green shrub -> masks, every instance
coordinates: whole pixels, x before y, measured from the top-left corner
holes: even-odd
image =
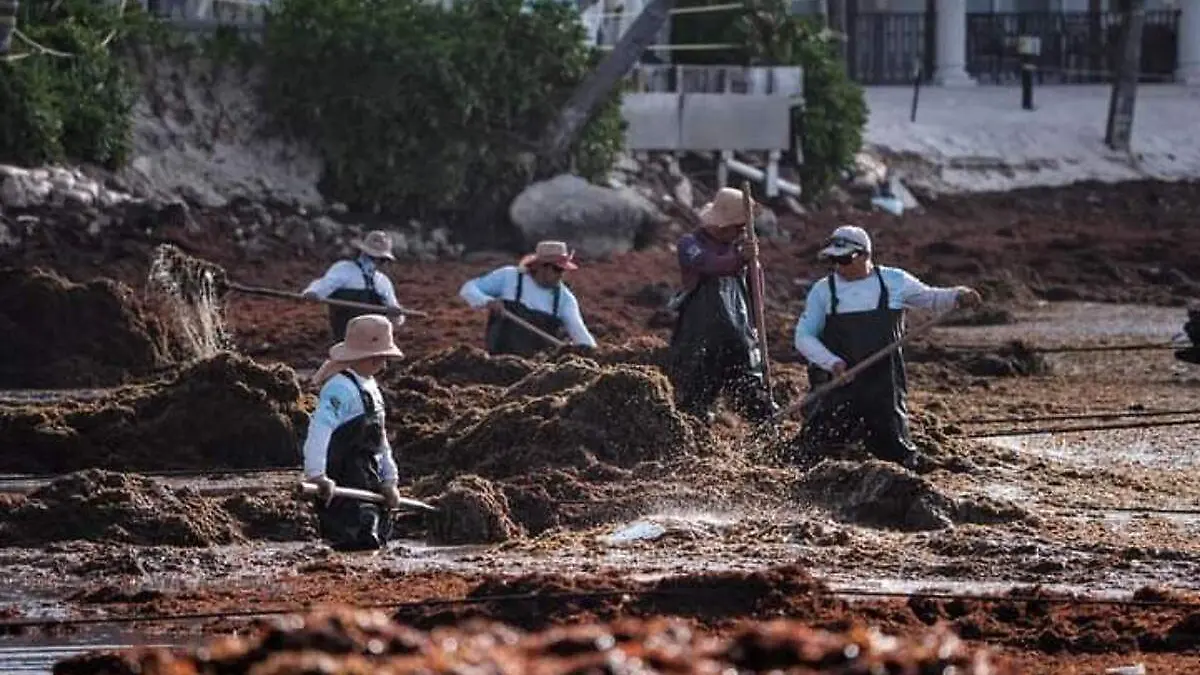
[[[474,0],[443,8],[426,0],[279,0],[271,10],[264,50],[267,69],[263,99],[279,129],[314,143],[326,162],[323,193],[353,207],[459,223],[502,208],[537,172],[534,142],[578,83],[587,75],[594,60],[573,5],[552,0]],[[578,170],[595,178],[608,170],[622,142],[619,108],[615,99],[586,130],[571,159]]]
[[[800,65],[804,72],[804,106],[793,110],[793,128],[800,137],[803,162],[799,169],[805,199],[816,199],[836,181],[840,170],[851,162],[862,143],[862,132],[867,120],[867,109],[862,89],[848,77],[838,49],[837,39],[822,26],[819,18],[788,14],[786,0],[748,0],[745,10],[732,22],[726,13],[703,13],[678,16],[673,25],[672,40],[678,43],[737,44],[741,49],[703,52],[677,51],[677,62],[720,65]],[[724,4],[724,0],[685,0],[684,5]]]
[[[40,46],[69,57],[33,50],[27,57],[0,63],[0,161],[28,164],[70,160],[95,163],[115,169],[126,161],[131,147],[131,111],[136,97],[133,75],[118,52],[134,37],[149,35],[152,24],[136,3],[129,2],[123,13],[115,6],[90,0],[38,1],[22,3],[19,28]],[[13,53],[22,53],[30,48],[15,41]]]

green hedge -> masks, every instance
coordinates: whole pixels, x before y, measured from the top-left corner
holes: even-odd
[[[122,13],[115,5],[88,0],[33,0],[21,3],[17,27],[43,48],[71,56],[58,56],[14,40],[10,53],[30,56],[0,62],[0,161],[29,165],[57,161],[82,161],[115,168],[126,162],[131,146],[131,111],[136,98],[135,76],[118,52],[133,39],[146,38],[154,32],[154,23],[131,1]]]
[[[406,214],[421,219],[461,222],[477,219],[480,213],[496,214],[538,172],[533,162],[537,137],[596,62],[572,4],[546,0],[474,0],[443,8],[427,0],[279,0],[271,11],[264,48],[267,71],[263,100],[280,130],[314,143],[327,164],[323,193],[358,209]],[[582,175],[599,178],[610,167],[623,141],[618,101],[614,99],[588,128],[574,152],[573,163]]]

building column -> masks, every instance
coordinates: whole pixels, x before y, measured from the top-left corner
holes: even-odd
[[[936,0],[936,45],[934,81],[938,85],[950,87],[976,85],[975,81],[966,73],[966,43],[967,33],[966,10],[966,0]]]
[[[1200,86],[1200,0],[1181,0],[1180,4],[1181,14],[1179,21],[1177,40],[1178,69],[1176,73],[1177,81],[1187,85]]]

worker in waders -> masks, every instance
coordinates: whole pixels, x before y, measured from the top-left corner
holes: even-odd
[[[764,421],[778,409],[764,382],[762,358],[746,276],[748,262],[757,254],[746,236],[746,215],[742,190],[724,187],[700,212],[701,227],[681,238],[677,246],[683,288],[669,304],[678,314],[670,342],[670,361],[668,371],[676,391],[677,403],[681,409],[708,422],[715,418],[714,406],[721,393],[729,394],[736,410],[750,421]]]
[[[1174,354],[1177,359],[1186,362],[1196,364],[1200,364],[1200,307],[1188,309],[1188,319],[1183,328],[1183,332],[1191,343],[1191,346],[1176,350]]]
[[[384,369],[388,360],[403,357],[394,342],[392,322],[382,315],[363,315],[348,321],[345,340],[330,348],[329,358],[312,377],[321,389],[316,409],[311,417],[303,449],[305,478],[319,487],[320,499],[317,508],[321,536],[334,548],[340,550],[368,550],[385,547],[391,531],[390,509],[399,505],[397,468],[385,430],[384,401],[375,376]],[[334,486],[374,491],[385,496],[386,507],[364,501],[332,496]]]
[[[382,271],[386,264],[394,260],[391,237],[384,231],[371,231],[361,240],[350,242],[360,253],[355,260],[342,260],[333,264],[323,276],[309,284],[302,294],[310,297],[352,301],[400,309],[392,282]],[[368,314],[370,310],[329,306],[329,321],[334,342],[345,339],[347,323],[357,316]],[[404,315],[397,315],[392,319],[397,327],[404,322]]]
[[[982,301],[976,290],[963,286],[948,288],[929,287],[903,269],[875,265],[872,260],[872,244],[867,232],[858,226],[837,227],[818,256],[831,264],[834,271],[813,284],[795,330],[795,346],[808,362],[809,385],[815,389],[903,336],[905,309],[920,308],[942,312],[961,306],[976,306]],[[922,457],[911,441],[908,421],[905,366],[901,350],[897,350],[804,410],[805,425],[794,443],[802,461],[814,461],[830,446],[843,444],[860,437],[864,439],[867,450],[880,459],[895,462],[913,470],[922,466]]]
[[[578,268],[566,244],[559,241],[544,241],[537,244],[534,252],[522,258],[518,265],[502,267],[480,277],[467,281],[460,290],[460,296],[472,307],[477,309],[488,308],[489,314],[485,337],[486,350],[492,355],[505,354],[528,356],[552,346],[547,340],[506,317],[506,312],[526,321],[552,337],[590,348],[596,346],[596,342],[583,321],[576,298],[564,281],[565,273]]]

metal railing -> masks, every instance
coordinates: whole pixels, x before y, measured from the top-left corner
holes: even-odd
[[[1041,83],[1097,83],[1110,81],[1115,68],[1123,20],[1121,12],[1021,12],[1017,13],[971,13],[967,15],[967,71],[983,83],[1007,84],[1019,80],[1020,74],[1016,42],[1022,34],[1041,38],[1037,78]],[[935,13],[851,12],[847,19],[850,29],[847,37],[848,71],[856,81],[867,85],[910,84],[917,63],[927,79],[933,75],[936,49]],[[1144,81],[1173,81],[1177,63],[1178,10],[1147,11],[1143,39],[1141,72]]]
[[[802,75],[800,67],[753,67],[731,66],[663,65],[643,64],[636,67],[629,76],[630,92],[637,93],[757,94],[790,97],[802,95]]]
[[[1016,48],[1017,38],[1023,35],[1040,37],[1041,51],[1038,62],[1037,80],[1046,83],[1098,83],[1110,81],[1119,58],[1123,19],[1119,12],[1079,12],[1075,13],[1039,13],[973,14],[968,16],[967,37],[967,71],[982,82],[1009,83],[1020,79],[1019,58]],[[1176,10],[1146,11],[1142,47],[1141,70],[1143,81],[1171,81],[1177,66],[1177,35],[1180,12]]]

